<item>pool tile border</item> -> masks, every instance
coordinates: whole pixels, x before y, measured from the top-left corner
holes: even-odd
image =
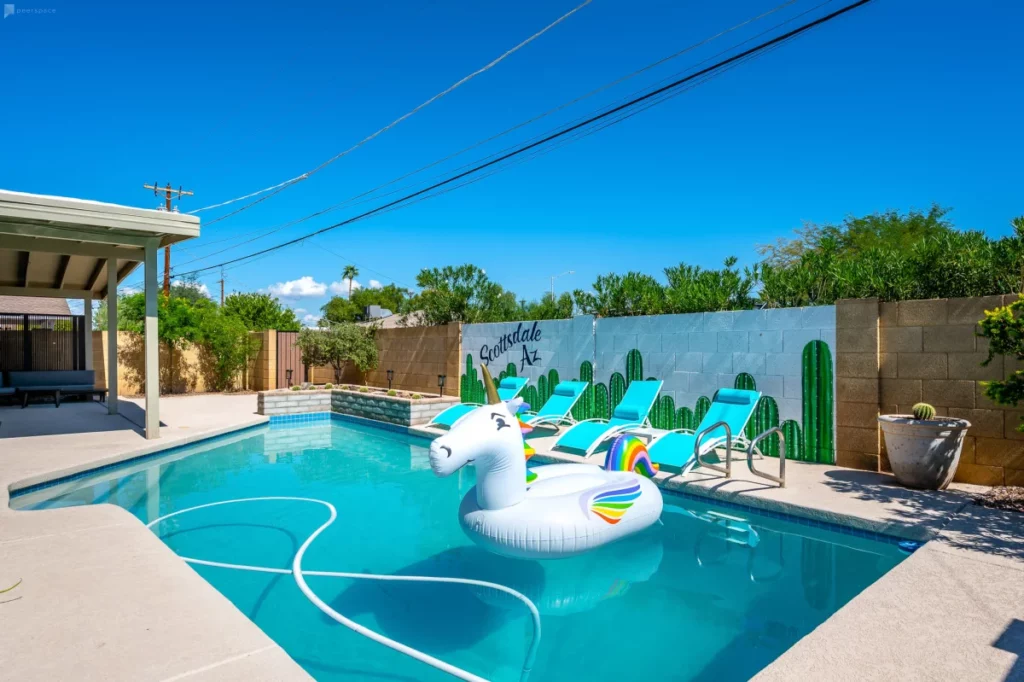
[[[271,416],[268,422],[247,426],[240,429],[141,455],[10,491],[10,499],[48,488],[86,478],[105,471],[155,458],[162,457],[199,444],[209,444],[269,425],[270,430],[293,427],[297,425],[338,421],[357,424],[380,430],[401,434],[429,443],[434,438],[412,428],[355,416],[324,411],[311,413]],[[717,506],[799,525],[893,545],[902,545],[908,542],[923,544],[910,538],[853,527],[822,520],[817,520],[707,495],[698,495],[675,489],[662,488],[662,493],[674,497]]]

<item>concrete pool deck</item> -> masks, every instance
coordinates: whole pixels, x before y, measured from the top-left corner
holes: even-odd
[[[120,400],[123,416],[110,416],[101,404],[69,402],[56,409],[52,404],[0,410],[0,590],[22,580],[16,589],[1,595],[0,678],[28,680],[309,680],[309,676],[276,644],[127,511],[111,504],[38,511],[14,511],[7,506],[10,486],[22,487],[268,421],[255,413],[256,395],[209,395],[161,398],[162,439],[147,442],[142,426],[140,401]]]
[[[7,497],[11,486],[22,487],[267,421],[255,413],[256,395],[204,395],[162,398],[163,439],[146,442],[140,428],[120,417],[109,417],[99,404],[67,403],[0,410],[0,587],[24,580],[16,590],[0,596],[0,618],[6,627],[0,641],[0,669],[5,677],[28,680],[73,679],[134,680],[296,680],[310,677],[277,645],[125,510],[108,505],[25,512],[10,510]],[[744,461],[735,461],[732,481],[699,472],[682,477],[660,474],[660,484],[692,494],[931,541],[858,596],[760,673],[758,680],[893,679],[1024,680],[1024,516],[972,506],[969,487],[935,494],[896,487],[889,476],[790,461],[787,489],[748,475]],[[533,438],[539,459],[583,460],[551,453],[552,438]],[[757,465],[773,473],[778,461],[767,459]],[[122,400],[129,417],[139,406]]]

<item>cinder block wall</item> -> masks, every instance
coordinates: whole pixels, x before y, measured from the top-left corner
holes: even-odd
[[[966,419],[971,422],[956,476],[957,481],[989,485],[1024,485],[1024,434],[1015,430],[1024,411],[996,405],[985,397],[981,381],[1004,378],[1017,369],[1016,361],[997,356],[986,368],[980,365],[987,357],[987,341],[976,336],[977,324],[986,311],[1015,301],[1016,295],[881,303],[862,300],[842,301],[837,305],[837,409],[839,465],[888,471],[888,463],[880,430],[870,428],[874,413],[908,413],[915,402],[931,402],[939,414]],[[876,379],[870,377],[873,345]]]

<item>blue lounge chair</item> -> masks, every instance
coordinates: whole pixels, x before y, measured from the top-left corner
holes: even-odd
[[[460,403],[441,412],[430,422],[426,426],[430,426],[451,428],[456,422],[481,404],[475,403]],[[529,379],[522,377],[512,377],[501,379],[497,389],[498,396],[503,401],[511,400],[517,397],[527,384]]]
[[[565,381],[559,383],[555,388],[553,393],[539,410],[522,412],[518,415],[521,420],[533,428],[542,426],[553,427],[557,430],[564,424],[575,424],[571,411],[590,384],[585,381]]]
[[[643,429],[649,426],[648,415],[661,390],[663,382],[655,380],[631,382],[623,398],[613,412],[610,420],[592,419],[579,422],[566,431],[555,443],[554,448],[582,451],[588,457],[605,441],[623,432]]]
[[[756,391],[722,388],[715,394],[711,407],[695,431],[687,429],[679,429],[656,436],[647,448],[652,462],[665,466],[678,467],[683,475],[698,465],[697,455],[698,449],[697,436],[700,435],[699,452],[702,456],[725,444],[726,434],[724,427],[710,428],[721,422],[728,424],[731,436],[731,445],[744,447],[748,445],[744,430],[760,399],[761,393]]]

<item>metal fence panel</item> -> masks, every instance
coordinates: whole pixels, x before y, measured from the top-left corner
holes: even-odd
[[[84,316],[14,314],[0,312],[0,371],[47,370],[79,370],[85,368],[85,334],[92,331],[85,329]]]

